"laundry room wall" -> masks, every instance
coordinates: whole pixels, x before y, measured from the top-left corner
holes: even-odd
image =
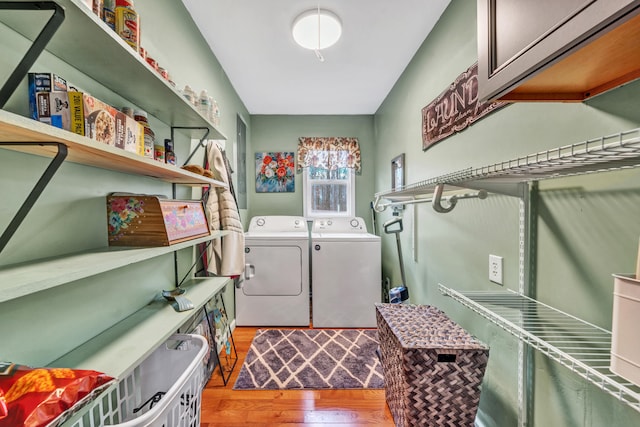
[[[315,116],[253,115],[251,120],[252,126],[252,151],[247,150],[247,186],[250,216],[263,215],[303,215],[303,201],[302,174],[295,174],[295,191],[291,193],[255,193],[255,153],[281,151],[296,152],[299,137],[329,137],[334,136],[357,137],[361,148],[362,174],[356,176],[356,215],[364,218],[367,224],[368,230],[372,230],[370,203],[374,188],[375,168],[374,136],[373,131],[373,115],[335,116],[327,115]]]
[[[432,101],[477,59],[476,1],[453,0],[375,115],[376,153],[375,192],[390,189],[391,160],[402,152],[406,157],[406,183],[413,183],[470,167],[479,167],[548,149],[635,128],[640,124],[640,81],[630,83],[583,103],[520,103],[510,105],[480,120],[467,129],[440,142],[423,152],[421,136],[421,109]],[[439,292],[438,283],[457,290],[519,290],[519,201],[513,197],[491,194],[486,200],[461,200],[452,212],[445,214],[436,213],[428,202],[403,209],[405,231],[401,234],[408,285],[412,303],[436,305],[491,347],[488,369],[483,382],[479,418],[482,426],[518,426],[518,340]],[[538,224],[536,286],[538,300],[611,331],[613,281],[611,272],[633,272],[640,231],[640,195],[638,170],[628,170],[541,182]],[[627,426],[640,424],[640,414],[535,350],[529,373],[529,426]],[[394,236],[383,236],[383,269],[394,285],[401,282]],[[504,287],[488,281],[488,254],[504,257]],[[391,209],[379,214],[381,222],[391,217]]]
[[[0,303],[0,323],[3,327],[0,351],[0,359],[37,366],[50,362],[149,303],[161,290],[174,287],[173,256],[169,254],[20,298]],[[1,266],[107,246],[107,230],[105,198],[108,193],[120,191],[171,196],[171,185],[157,180],[65,162],[45,190],[0,256]],[[136,8],[142,19],[142,44],[172,75],[179,88],[187,83],[196,88],[205,88],[215,96],[222,109],[221,130],[231,142],[235,141],[237,114],[242,115],[250,130],[250,116],[181,2],[168,0],[136,0]],[[4,230],[49,162],[46,158],[0,149],[0,196],[0,230]],[[69,64],[45,51],[31,69],[35,72],[53,72],[64,77],[100,99],[115,106],[130,105],[129,101],[96,82]],[[0,23],[0,82],[4,82],[31,43]],[[5,110],[28,116],[28,93],[25,79],[6,105]],[[176,132],[177,161],[184,161],[188,155],[190,142],[186,135]],[[150,116],[150,124],[160,142],[171,135],[169,126]],[[42,25],[50,15],[34,13],[29,17],[34,26]],[[233,315],[233,288],[229,285],[225,293],[227,306]],[[191,187],[177,185],[178,197],[191,197]],[[179,252],[180,260],[191,260],[193,250],[187,249]],[[191,263],[180,263],[180,275],[186,274]],[[104,63],[118,73],[118,64],[108,63]]]

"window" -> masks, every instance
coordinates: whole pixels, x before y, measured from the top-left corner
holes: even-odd
[[[303,213],[306,218],[323,217],[355,216],[355,174],[360,171],[360,151],[358,142],[356,138],[344,138],[336,137],[318,138],[302,137],[298,146],[298,171],[303,173]]]
[[[306,218],[321,217],[355,216],[355,179],[353,169],[347,169],[343,175],[331,177],[326,177],[314,175],[311,166],[303,169],[303,194],[304,206],[303,213]]]

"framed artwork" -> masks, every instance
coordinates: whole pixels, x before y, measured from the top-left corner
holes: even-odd
[[[256,180],[256,193],[294,192],[295,188],[295,165],[293,152],[263,152],[255,154]]]
[[[404,179],[404,169],[405,157],[404,153],[392,159],[391,164],[391,175],[392,181],[391,186],[392,190],[397,191],[402,189],[405,184]]]

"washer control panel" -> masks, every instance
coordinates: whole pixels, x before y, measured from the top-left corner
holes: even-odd
[[[288,216],[261,216],[257,217],[253,217],[250,222],[248,230],[250,232],[298,232],[307,230],[307,223],[304,217]]]
[[[319,233],[367,233],[366,225],[363,219],[359,217],[346,217],[342,218],[325,218],[315,219],[313,223],[312,232]]]

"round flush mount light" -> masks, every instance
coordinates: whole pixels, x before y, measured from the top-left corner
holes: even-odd
[[[297,44],[307,49],[314,50],[320,50],[332,46],[340,39],[342,31],[342,26],[340,20],[337,15],[327,10],[317,8],[303,13],[296,18],[294,22],[292,31],[293,37]]]

